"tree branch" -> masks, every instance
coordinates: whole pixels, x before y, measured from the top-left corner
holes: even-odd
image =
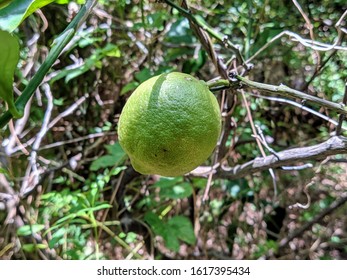
[[[289,149],[281,152],[276,153],[276,155],[271,155],[264,157],[258,158],[240,165],[228,168],[220,168],[216,171],[218,178],[235,179],[258,172],[265,171],[271,168],[275,168],[288,165],[293,165],[296,163],[312,160],[319,160],[331,155],[342,154],[347,154],[347,137],[335,136],[319,144],[307,147]],[[202,176],[202,173],[193,173],[191,174],[197,176]],[[208,167],[210,172],[211,167]]]
[[[282,84],[278,86],[267,84],[252,81],[245,78],[239,75],[235,75],[235,78],[240,81],[240,83],[248,87],[255,89],[260,90],[287,97],[296,98],[300,99],[304,101],[309,101],[330,109],[340,113],[346,114],[347,110],[346,106],[342,103],[339,104],[337,103],[314,96],[305,93],[291,88]]]

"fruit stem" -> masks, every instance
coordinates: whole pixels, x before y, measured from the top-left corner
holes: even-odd
[[[217,79],[219,80],[214,80],[207,82],[206,83],[210,90],[211,91],[217,91],[230,88],[230,86],[231,86],[229,81],[224,79]]]

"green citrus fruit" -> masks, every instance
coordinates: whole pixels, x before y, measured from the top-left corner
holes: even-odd
[[[205,82],[198,80],[190,75],[176,72],[164,74],[153,77],[139,85],[137,89],[131,95],[123,109],[118,124],[119,143],[128,155],[135,170],[143,174],[156,174],[171,177],[182,175],[194,169],[207,160],[214,149],[221,130],[221,119],[219,106],[215,97],[210,91]]]

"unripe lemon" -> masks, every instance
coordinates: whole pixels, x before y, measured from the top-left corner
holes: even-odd
[[[215,148],[221,129],[221,119],[219,106],[215,97],[210,91],[205,82],[198,80],[190,75],[176,72],[164,74],[153,77],[139,85],[129,98],[121,113],[118,125],[118,131],[119,143],[128,155],[135,170],[143,174],[156,174],[170,177],[182,175],[194,169],[207,160]]]

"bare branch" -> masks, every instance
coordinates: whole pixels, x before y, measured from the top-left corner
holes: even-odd
[[[39,177],[41,172],[38,168],[37,163],[37,150],[39,149],[41,142],[45,135],[48,131],[48,127],[52,112],[53,108],[53,97],[49,85],[45,83],[41,86],[44,90],[47,100],[47,106],[42,125],[41,129],[37,135],[32,147],[32,151],[30,155],[30,159],[25,178],[22,185],[20,193],[23,195],[30,190],[35,187],[39,180]]]
[[[311,95],[305,93],[291,88],[287,86],[282,84],[278,86],[261,83],[252,81],[245,78],[239,75],[235,75],[235,78],[241,82],[241,84],[245,85],[248,87],[270,93],[287,97],[296,98],[300,99],[303,101],[309,101],[330,109],[340,113],[346,114],[347,112],[346,106],[342,103],[340,104]]]
[[[233,167],[224,167],[220,168],[216,171],[219,178],[231,179],[235,179],[243,177],[253,174],[257,172],[265,171],[271,168],[275,168],[288,165],[293,165],[304,161],[325,159],[324,158],[331,155],[342,154],[347,154],[347,137],[335,136],[319,144],[307,147],[289,149],[278,153],[276,155],[271,155],[264,157],[256,158],[253,160],[245,163],[241,165],[237,165]],[[193,175],[198,176],[202,176],[202,173],[190,173]]]
[[[339,30],[338,28],[339,35],[338,37],[333,44],[327,44],[303,38],[297,34],[293,32],[286,30],[273,37],[272,39],[263,46],[250,58],[245,62],[248,63],[255,59],[258,55],[266,49],[273,43],[284,36],[288,36],[292,41],[295,41],[300,43],[304,46],[308,48],[310,48],[317,51],[321,51],[340,50],[347,51],[347,48],[339,45],[342,39],[343,35],[343,33],[340,28]]]

